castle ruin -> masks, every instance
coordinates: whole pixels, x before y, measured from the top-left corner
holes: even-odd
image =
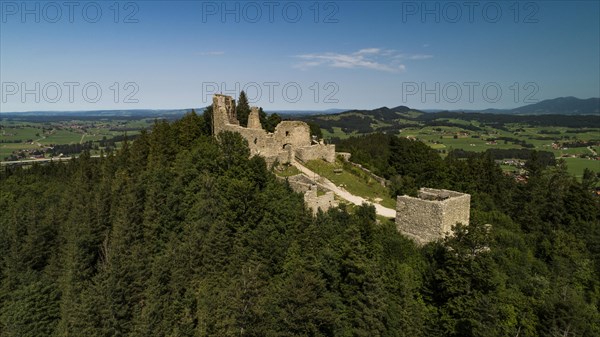
[[[258,107],[251,107],[247,127],[241,126],[237,118],[235,101],[231,96],[216,94],[213,98],[213,106],[212,129],[215,136],[224,131],[236,132],[247,140],[251,155],[259,155],[265,158],[267,165],[271,166],[275,163],[286,164],[294,163],[297,159],[302,162],[319,159],[334,163],[336,154],[334,145],[328,145],[312,139],[309,125],[300,121],[281,121],[272,134],[262,129]],[[417,197],[397,196],[395,223],[398,231],[420,244],[425,244],[452,234],[452,227],[458,223],[468,226],[470,215],[470,195],[453,191],[425,188],[421,188]],[[304,174],[286,178],[296,192],[303,193],[306,205],[316,214],[320,208],[324,211],[338,205],[331,190],[320,190],[316,182]],[[349,154],[343,154],[345,158],[350,158]]]
[[[295,192],[302,193],[307,207],[312,210],[314,215],[316,215],[319,209],[324,212],[331,208],[336,207],[340,204],[335,199],[333,191],[321,191],[315,182],[307,176],[303,174],[299,174],[286,178],[290,186]],[[324,192],[320,196],[318,192]]]
[[[397,197],[396,211],[396,217],[395,221],[398,231],[412,239],[419,244],[425,244],[452,234],[452,227],[458,223],[465,225],[469,225],[470,213],[470,195],[454,191],[426,188],[421,188],[417,197],[411,197],[406,195]]]
[[[312,140],[309,125],[300,121],[282,121],[275,128],[274,133],[269,133],[262,128],[259,117],[259,111],[257,107],[251,107],[251,112],[248,119],[248,126],[244,127],[240,125],[236,115],[235,101],[231,96],[217,94],[213,95],[213,111],[212,126],[213,134],[217,135],[221,132],[226,131],[237,132],[247,140],[252,156],[257,155],[264,157],[269,167],[276,162],[283,164],[292,162],[296,159],[303,161],[322,159],[328,162],[335,162],[335,145],[327,145],[320,141]]]

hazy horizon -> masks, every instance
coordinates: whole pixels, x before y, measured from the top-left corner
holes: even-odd
[[[199,110],[206,108],[204,107],[176,107],[174,108],[163,108],[159,109],[147,108],[139,108],[129,109],[125,108],[105,109],[77,110],[38,110],[16,111],[1,111],[5,114],[48,113],[58,114],[56,113],[69,113],[101,112],[122,111],[169,111],[192,110],[190,109]],[[380,106],[375,106],[367,108],[357,108],[353,107],[337,108],[311,109],[270,109],[267,107],[262,107],[266,113],[280,112],[284,113],[287,112],[291,113],[298,112],[326,112],[330,111],[333,113],[354,110],[372,110],[384,107],[393,108],[400,106],[407,106],[403,104],[396,104],[398,105]],[[466,109],[457,107],[452,109],[434,108],[423,108],[419,109],[408,106],[409,108],[426,112],[445,111],[475,111],[498,110],[509,110],[517,107],[506,108],[498,107],[479,109]],[[581,100],[596,99],[600,99],[599,97],[593,97],[583,98],[573,97]],[[518,107],[528,106],[532,104],[527,104]],[[556,97],[559,98],[568,98],[566,97]]]

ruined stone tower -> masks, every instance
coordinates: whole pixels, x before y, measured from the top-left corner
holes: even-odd
[[[251,111],[248,118],[248,123],[247,127],[250,129],[262,129],[262,124],[261,126],[260,120],[259,109],[256,107],[251,107]]]
[[[409,237],[420,244],[425,244],[452,234],[452,227],[458,223],[465,225],[469,225],[470,213],[470,195],[453,191],[425,188],[421,188],[418,197],[402,196],[397,196],[396,219],[396,226],[399,232]]]
[[[227,124],[239,125],[239,122],[237,118],[235,102],[232,97],[220,94],[215,94],[213,97],[213,106],[212,129],[214,136],[224,130]]]
[[[259,109],[251,106],[247,127],[240,126],[235,110],[235,100],[230,96],[215,94],[213,98],[213,108],[212,129],[215,136],[224,131],[237,132],[247,140],[251,155],[260,155],[265,158],[266,162],[270,165],[276,162],[283,163],[289,163],[297,159],[304,161],[316,159],[321,159],[331,162],[335,161],[335,145],[328,145],[312,141],[308,124],[301,121],[283,121],[277,125],[273,134],[262,129],[260,122]]]

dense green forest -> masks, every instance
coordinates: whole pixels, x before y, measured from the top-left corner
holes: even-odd
[[[504,175],[490,154],[476,154],[464,159],[449,155],[444,159],[423,143],[393,136],[373,135],[348,139],[337,148],[353,152],[353,159],[392,180],[391,193],[412,193],[420,186],[452,189],[472,194],[471,226],[457,225],[454,237],[419,247],[398,233],[392,221],[377,222],[373,206],[336,208],[316,216],[303,205],[303,198],[268,170],[262,157],[249,158],[248,146],[239,135],[226,132],[212,138],[206,116],[191,113],[176,122],[157,121],[151,130],[98,159],[85,154],[70,162],[5,169],[0,176],[0,337],[29,336],[471,336],[600,336],[600,205],[589,189],[593,181],[576,182],[561,165],[547,166],[534,155],[528,159],[529,181],[521,184]]]

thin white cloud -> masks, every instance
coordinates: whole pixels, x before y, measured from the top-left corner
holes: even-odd
[[[433,55],[425,54],[416,54],[414,55],[410,55],[408,58],[408,59],[413,60],[423,60],[433,58]]]
[[[362,49],[355,53],[356,54],[360,55],[365,54],[376,54],[380,53],[381,50],[378,48],[365,48],[367,49]]]
[[[347,54],[330,52],[322,53],[316,53],[296,55],[296,57],[302,60],[293,67],[305,70],[313,67],[324,66],[336,68],[355,69],[367,69],[394,73],[404,71],[406,67],[401,60],[421,60],[433,57],[432,56],[419,54],[411,55],[400,54],[393,50],[386,50],[378,48],[366,48],[361,49],[356,52]]]
[[[394,59],[401,60],[424,60],[433,58],[433,55],[427,54],[397,54],[393,56]]]
[[[206,51],[202,52],[198,52],[197,54],[200,56],[216,56],[223,55],[226,53],[223,51]]]

